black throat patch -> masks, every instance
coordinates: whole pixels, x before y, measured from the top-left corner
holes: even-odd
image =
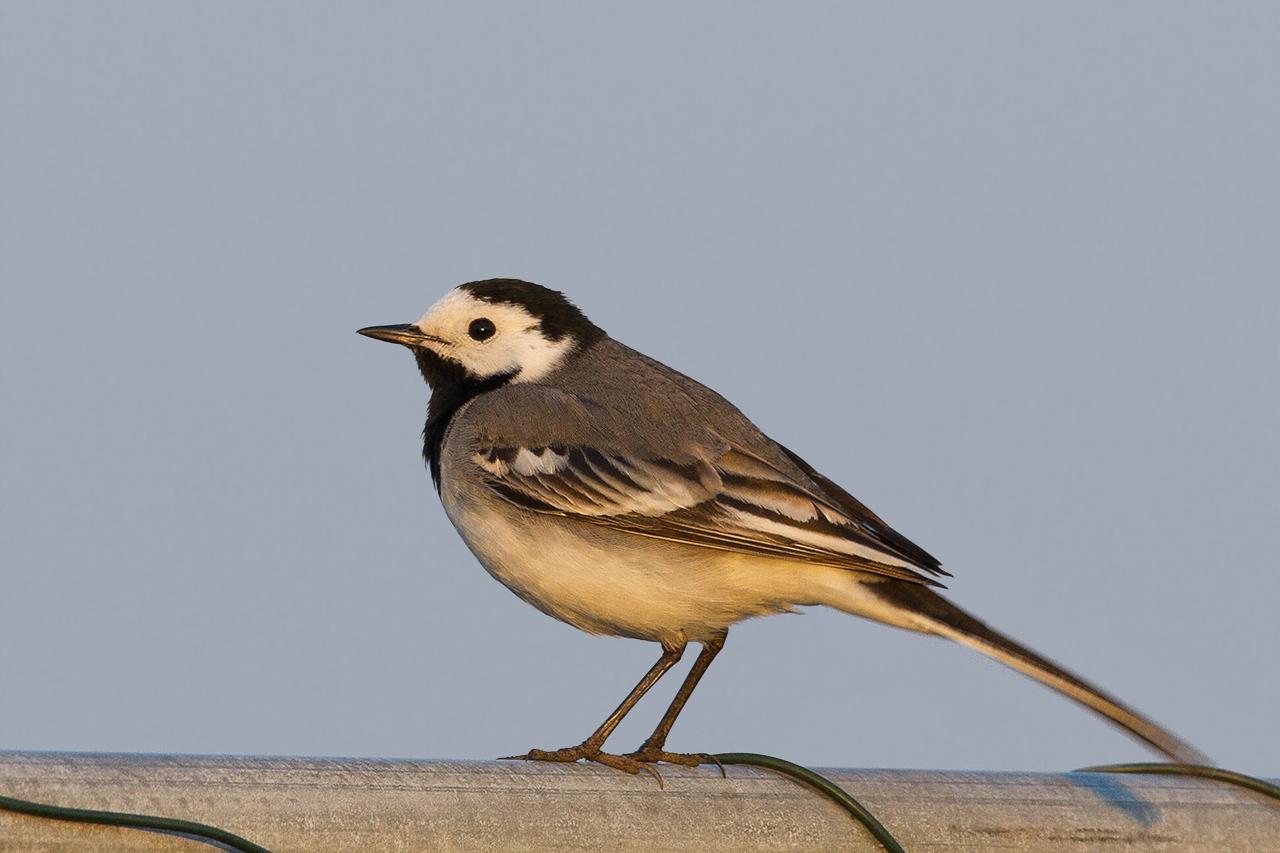
[[[423,432],[423,452],[436,492],[440,493],[440,453],[450,420],[464,404],[478,396],[505,386],[515,377],[515,371],[479,380],[470,375],[458,364],[443,358],[428,350],[418,349],[414,353],[421,373],[432,389],[426,422]]]

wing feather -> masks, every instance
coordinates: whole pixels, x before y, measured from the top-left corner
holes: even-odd
[[[859,570],[929,585],[939,585],[930,575],[941,574],[938,563],[841,490],[832,491],[830,481],[807,477],[805,483],[749,451],[731,447],[712,459],[676,460],[603,451],[592,447],[529,447],[489,446],[476,448],[470,460],[481,469],[485,483],[495,494],[524,509],[574,518],[642,536],[713,549]]]

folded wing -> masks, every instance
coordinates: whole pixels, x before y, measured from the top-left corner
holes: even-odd
[[[713,457],[678,460],[603,451],[585,446],[540,446],[495,445],[476,448],[470,460],[481,469],[486,486],[509,502],[528,510],[569,517],[638,535],[702,547],[869,572],[928,585],[941,585],[931,577],[943,573],[934,559],[826,479],[803,483],[752,453],[733,446]],[[789,454],[806,474],[813,470]]]

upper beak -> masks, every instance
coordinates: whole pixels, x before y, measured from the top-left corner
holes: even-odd
[[[414,324],[398,324],[396,325],[374,326],[358,329],[359,334],[380,340],[412,347],[422,347],[428,342],[447,343],[441,339],[427,334]]]

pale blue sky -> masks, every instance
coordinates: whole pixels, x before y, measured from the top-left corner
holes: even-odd
[[[1280,262],[1280,11],[1275,4],[1098,4],[6,4],[0,12],[0,393],[3,748],[482,757],[574,743],[590,732],[658,655],[654,645],[588,637],[527,607],[481,571],[446,522],[418,456],[426,392],[407,354],[354,335],[360,325],[409,321],[458,281],[510,274],[564,289],[612,335],[706,382],[944,561],[957,602],[1148,712],[1228,766],[1280,773],[1275,613],[1280,593],[1280,388],[1277,381]],[[673,749],[763,751],[818,765],[1056,769],[1148,755],[1089,713],[971,652],[831,612],[741,625],[674,730]],[[637,746],[677,685],[675,676],[622,727],[614,746]]]

